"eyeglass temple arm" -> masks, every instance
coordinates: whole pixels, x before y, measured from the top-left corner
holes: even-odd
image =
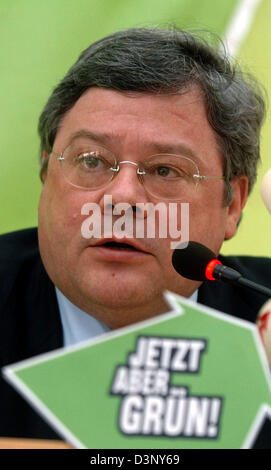
[[[225,181],[225,176],[221,175],[223,176],[209,175],[211,176],[207,175],[204,175],[194,174],[193,177],[199,179],[224,179]]]

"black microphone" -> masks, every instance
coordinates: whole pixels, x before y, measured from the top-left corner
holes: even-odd
[[[203,245],[193,241],[192,241],[179,244],[173,253],[172,262],[174,269],[182,276],[189,279],[197,281],[212,280],[221,280],[232,284],[245,286],[271,298],[271,289],[244,278],[241,273],[231,268],[224,265],[217,259],[215,254],[210,249]]]

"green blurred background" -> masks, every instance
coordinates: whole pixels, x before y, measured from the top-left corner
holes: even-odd
[[[0,198],[1,204],[0,233],[37,225],[37,208],[40,189],[38,156],[39,150],[39,142],[36,129],[40,112],[54,86],[63,77],[67,70],[77,58],[80,52],[92,42],[116,30],[134,26],[164,26],[170,22],[182,27],[213,30],[223,36],[238,5],[239,0],[45,0],[0,0],[0,56],[1,60],[0,89],[1,117],[0,133],[1,151],[0,178]],[[259,179],[248,204],[237,236],[223,245],[222,253],[232,254],[270,255],[271,218],[261,200],[259,192],[259,185],[262,177],[271,165],[269,150],[271,140],[270,115],[268,110],[267,118],[262,135],[262,165],[259,170]],[[264,84],[269,93],[271,87],[270,83],[271,69],[271,37],[270,28],[271,0],[262,0],[257,9],[250,28],[238,53],[238,60]]]

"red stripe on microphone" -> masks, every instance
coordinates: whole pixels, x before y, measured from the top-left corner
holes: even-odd
[[[217,259],[213,259],[208,263],[206,267],[205,274],[206,278],[210,280],[215,280],[215,277],[214,279],[213,274],[214,268],[219,264],[223,264]]]

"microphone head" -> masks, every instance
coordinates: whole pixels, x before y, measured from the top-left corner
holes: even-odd
[[[172,258],[172,263],[175,270],[182,276],[189,279],[197,281],[202,281],[206,279],[205,271],[208,264],[211,260],[216,259],[216,255],[207,247],[199,243],[192,241],[179,244],[173,253]]]

